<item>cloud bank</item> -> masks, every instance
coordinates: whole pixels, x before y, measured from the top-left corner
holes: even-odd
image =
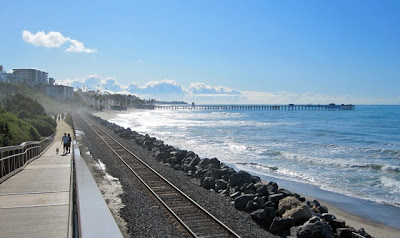
[[[96,51],[98,50],[85,48],[83,43],[73,39],[64,36],[59,32],[52,31],[47,33],[47,34],[43,31],[38,32],[34,34],[28,31],[24,30],[22,33],[22,39],[26,42],[38,47],[55,48],[60,48],[63,44],[68,43],[70,44],[68,48],[64,51],[67,52],[90,53],[98,52]]]
[[[387,99],[375,98],[356,98],[348,95],[332,96],[320,94],[281,92],[270,92],[242,91],[221,86],[213,86],[202,83],[193,83],[185,87],[172,80],[151,81],[142,86],[133,82],[128,85],[122,85],[113,77],[103,78],[97,75],[90,75],[83,78],[69,79],[61,81],[57,81],[57,83],[87,90],[97,90],[129,94],[133,94],[141,98],[146,99],[154,98],[163,101],[185,101],[189,103],[194,102],[197,104],[287,104],[291,103],[300,104],[326,104],[331,103],[342,104],[400,104],[400,98]]]

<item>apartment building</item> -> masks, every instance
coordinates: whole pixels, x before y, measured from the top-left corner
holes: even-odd
[[[30,86],[34,86],[44,84],[42,85],[47,85],[48,83],[48,74],[49,73],[34,69],[13,69],[14,74],[17,78],[20,81],[15,83],[24,83]]]

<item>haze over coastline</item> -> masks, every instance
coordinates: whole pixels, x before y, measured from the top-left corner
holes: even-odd
[[[212,1],[191,2],[179,1],[120,1],[116,3],[83,2],[71,1],[65,3],[46,1],[25,2],[6,0],[2,2],[1,22],[7,22],[2,27],[0,41],[1,47],[0,61],[8,71],[14,68],[36,68],[48,72],[61,84],[118,92],[129,92],[141,97],[202,103],[272,104],[305,103],[399,104],[400,47],[399,18],[400,3],[396,1],[341,1],[329,2],[311,1],[293,2],[286,4],[270,1],[254,1],[250,2]]]

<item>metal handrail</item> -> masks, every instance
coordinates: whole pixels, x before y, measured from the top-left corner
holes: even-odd
[[[6,180],[23,169],[29,163],[40,156],[49,146],[54,140],[54,134],[40,141],[32,141],[24,142],[19,145],[15,146],[10,146],[0,147],[0,184]]]

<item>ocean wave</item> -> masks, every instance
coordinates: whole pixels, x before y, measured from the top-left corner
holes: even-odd
[[[276,171],[280,168],[273,166],[269,166],[257,163],[251,162],[245,162],[241,163],[235,163],[237,164],[247,166],[253,167],[257,168],[266,169],[270,171]]]
[[[365,153],[372,154],[377,154],[381,156],[381,157],[385,157],[389,156],[391,158],[393,157],[397,159],[400,159],[400,150],[388,149],[373,149],[367,148],[369,149],[365,149]]]
[[[391,178],[385,177],[380,177],[380,181],[382,185],[390,189],[392,193],[396,194],[400,194],[400,181]]]
[[[277,156],[281,156],[285,159],[316,164],[327,166],[332,166],[344,168],[350,168],[371,169],[378,170],[386,172],[395,172],[400,173],[400,166],[388,165],[384,164],[372,163],[364,163],[353,160],[337,159],[329,158],[325,158],[309,156],[297,154],[286,152],[281,151]]]

